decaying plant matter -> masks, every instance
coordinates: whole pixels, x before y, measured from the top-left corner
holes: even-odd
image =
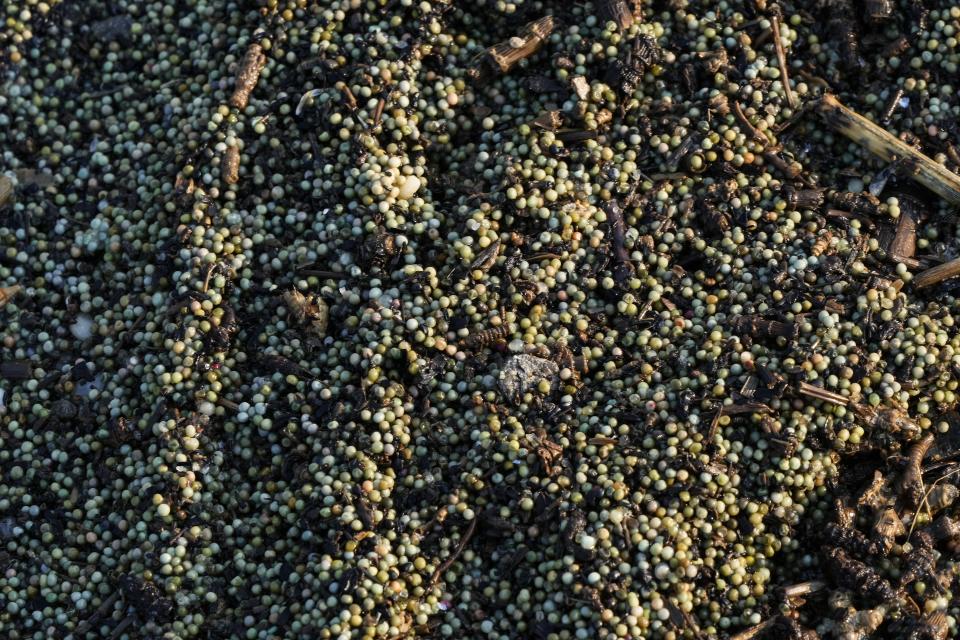
[[[960,535],[960,217],[959,7],[931,0],[416,0],[115,0],[5,0],[0,40],[0,633],[3,638],[342,640],[462,638],[466,640],[944,638],[958,636]]]

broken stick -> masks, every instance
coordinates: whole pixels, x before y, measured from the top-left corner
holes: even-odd
[[[226,150],[221,161],[221,172],[223,181],[227,184],[234,184],[238,182],[239,176],[240,152],[237,145],[230,145]]]
[[[738,121],[746,130],[749,135],[762,145],[767,146],[770,144],[770,139],[749,121],[739,102],[733,101],[732,106],[734,115]]]
[[[237,72],[234,91],[230,99],[230,105],[240,110],[246,109],[250,95],[258,81],[260,73],[266,61],[266,57],[259,43],[253,43],[249,47],[241,63]]]
[[[458,545],[452,554],[439,566],[436,569],[432,575],[428,584],[431,586],[435,585],[444,572],[448,570],[463,551],[476,530],[478,517],[474,517],[470,522],[466,531],[462,536]]]
[[[922,153],[906,144],[876,124],[845,106],[833,94],[825,94],[818,103],[817,110],[829,126],[887,162],[899,160],[902,172],[953,204],[960,204],[960,177]]]
[[[913,283],[916,288],[921,288],[928,287],[953,277],[960,275],[960,258],[958,258],[926,270],[914,276]]]
[[[780,20],[779,16],[773,15],[771,19],[771,28],[773,33],[774,45],[781,77],[781,80],[788,103],[791,108],[796,108],[797,101],[790,85],[786,56],[781,39]]]
[[[493,69],[502,74],[508,73],[516,64],[538,51],[554,29],[555,23],[553,16],[546,16],[529,23],[523,27],[518,35],[489,47],[484,53],[483,60]],[[483,67],[475,67],[470,74],[480,79],[485,75]]]
[[[830,403],[842,406],[850,405],[850,399],[837,393],[831,392],[823,388],[804,382],[800,382],[796,390],[801,394],[821,400]]]

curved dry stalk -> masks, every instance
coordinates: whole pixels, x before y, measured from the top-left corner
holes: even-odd
[[[960,204],[960,177],[929,157],[908,145],[870,120],[843,105],[836,96],[828,93],[823,96],[817,106],[817,110],[828,126],[860,145],[878,157],[888,162],[899,160],[904,173],[953,204]]]
[[[775,14],[771,18],[771,27],[778,64],[781,76],[781,80],[788,103],[791,108],[796,108],[797,104],[797,100],[790,85],[786,56],[781,39],[780,20],[779,16]]]

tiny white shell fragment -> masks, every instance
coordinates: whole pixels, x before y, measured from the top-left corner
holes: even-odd
[[[92,335],[92,330],[94,323],[91,317],[85,314],[82,314],[77,316],[74,323],[70,325],[70,332],[77,340],[84,340],[88,338]]]
[[[414,196],[421,187],[421,181],[418,177],[410,175],[412,176],[406,176],[399,188],[399,198],[405,200],[406,200]]]
[[[299,116],[308,100],[317,96],[322,93],[322,89],[313,89],[308,91],[302,95],[295,110],[295,115]]]

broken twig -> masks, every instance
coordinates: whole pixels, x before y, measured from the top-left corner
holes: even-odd
[[[516,64],[538,51],[555,27],[555,22],[553,16],[546,16],[529,23],[523,27],[518,35],[489,47],[484,53],[484,59],[495,69],[502,74],[508,73]],[[472,73],[475,77],[483,75],[482,70],[475,67]]]
[[[887,162],[900,159],[903,174],[907,175],[953,204],[960,204],[960,177],[925,155],[905,143],[876,124],[845,106],[833,94],[824,94],[816,108],[829,126]]]
[[[759,143],[765,146],[770,144],[769,138],[765,135],[750,122],[738,101],[732,101],[732,108],[734,115],[738,121],[747,131],[747,133]]]
[[[953,277],[960,275],[960,258],[958,258],[926,270],[914,276],[913,283],[916,288],[923,288],[928,287]]]
[[[430,586],[434,586],[441,576],[455,561],[461,554],[474,533],[477,525],[478,518],[474,517],[471,521],[467,529],[453,553],[435,570],[429,582]]]

